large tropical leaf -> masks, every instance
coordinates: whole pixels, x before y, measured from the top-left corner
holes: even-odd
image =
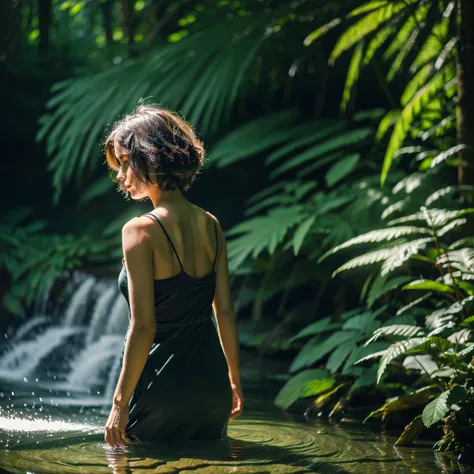
[[[125,112],[130,112],[141,97],[152,97],[163,105],[179,110],[193,125],[198,126],[201,133],[214,130],[229,118],[238,91],[264,37],[265,26],[269,20],[268,14],[255,15],[249,24],[247,16],[233,16],[226,19],[221,19],[205,29],[197,30],[181,41],[156,47],[149,56],[137,59],[130,59],[96,74],[67,80],[60,83],[53,90],[54,95],[47,105],[48,113],[42,117],[37,139],[47,138],[47,151],[52,157],[48,168],[54,172],[55,200],[58,199],[64,184],[88,164],[94,168],[103,162],[91,158],[98,153],[99,138],[107,126]]]

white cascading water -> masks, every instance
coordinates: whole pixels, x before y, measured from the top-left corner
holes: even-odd
[[[77,328],[65,327],[56,327],[50,328],[33,339],[25,341],[20,341],[9,349],[0,359],[0,377],[12,380],[21,380],[25,377],[30,377],[43,359],[44,359],[58,347],[67,342],[67,338],[81,330]]]
[[[91,320],[88,327],[85,345],[88,346],[100,338],[100,335],[107,334],[106,327],[107,323],[112,319],[112,315],[111,306],[118,298],[116,285],[112,285],[104,291],[98,298],[94,308]],[[123,300],[124,298],[120,295]]]
[[[66,310],[63,322],[63,326],[68,327],[76,326],[83,323],[87,309],[88,299],[96,281],[95,277],[89,276],[82,282],[74,293]]]
[[[122,294],[119,294],[110,312],[104,334],[117,334],[124,335],[127,329],[129,321],[129,310],[128,305],[125,299]]]
[[[0,379],[15,381],[43,377],[44,367],[48,367],[48,377],[51,381],[51,387],[81,393],[92,387],[100,387],[99,393],[103,400],[98,400],[98,404],[104,404],[112,396],[108,393],[114,390],[119,368],[119,364],[129,319],[129,311],[127,303],[122,294],[118,291],[116,282],[98,282],[94,276],[87,276],[74,291],[64,312],[54,317],[51,310],[46,311],[49,295],[36,298],[35,309],[41,309],[42,313],[36,313],[18,328],[7,343],[6,349],[0,357]],[[66,380],[56,380],[57,373],[51,375],[51,367],[56,367],[55,362],[49,357],[57,350],[71,353],[71,347],[76,355],[66,365]],[[73,399],[63,398],[64,403],[73,402]],[[91,304],[95,305],[90,315],[86,312],[91,308]]]
[[[96,385],[104,386],[105,379],[110,373],[110,369],[117,354],[121,354],[123,343],[123,336],[115,335],[102,335],[99,339],[91,344],[86,346],[71,363],[71,370],[67,378],[67,382],[72,390],[75,387],[83,389],[92,387]]]

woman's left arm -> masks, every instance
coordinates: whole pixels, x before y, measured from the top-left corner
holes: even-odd
[[[112,410],[107,423],[105,440],[110,446],[121,445],[128,440],[125,436],[125,427],[128,420],[128,404],[144,368],[156,331],[156,325],[154,303],[153,251],[149,241],[149,234],[147,230],[149,226],[148,218],[145,223],[141,218],[135,218],[125,224],[122,230],[122,244],[127,272],[130,310],[131,315],[130,326],[125,344],[122,368],[114,395]]]

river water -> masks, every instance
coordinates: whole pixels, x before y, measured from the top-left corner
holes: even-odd
[[[63,307],[53,311],[42,299],[33,316],[2,342],[0,356],[0,472],[31,474],[102,473],[175,473],[194,471],[201,473],[356,473],[444,473],[474,472],[432,452],[432,442],[420,441],[413,447],[398,448],[393,446],[395,438],[360,424],[307,421],[301,416],[288,413],[274,406],[273,399],[283,383],[272,376],[283,372],[282,367],[272,362],[260,364],[251,351],[242,351],[242,379],[245,403],[243,414],[229,423],[228,438],[217,441],[151,444],[137,443],[113,449],[104,442],[104,427],[110,408],[111,394],[118,376],[117,359],[120,355],[127,324],[127,312],[113,282],[103,284],[89,277],[79,282]]]

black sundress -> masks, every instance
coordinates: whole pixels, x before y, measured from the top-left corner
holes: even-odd
[[[178,260],[181,270],[178,274],[164,279],[154,280],[156,325],[157,331],[142,373],[129,403],[130,415],[125,434],[131,439],[141,441],[178,441],[192,439],[220,439],[226,437],[232,402],[232,395],[226,359],[221,347],[212,310],[216,279],[215,266],[217,255],[217,230],[215,220],[216,252],[211,272],[202,278],[194,278],[185,271],[172,241],[158,217],[152,213],[146,213],[161,226]],[[124,264],[118,278],[119,288],[129,304],[127,271]],[[121,355],[122,366],[128,329]]]

